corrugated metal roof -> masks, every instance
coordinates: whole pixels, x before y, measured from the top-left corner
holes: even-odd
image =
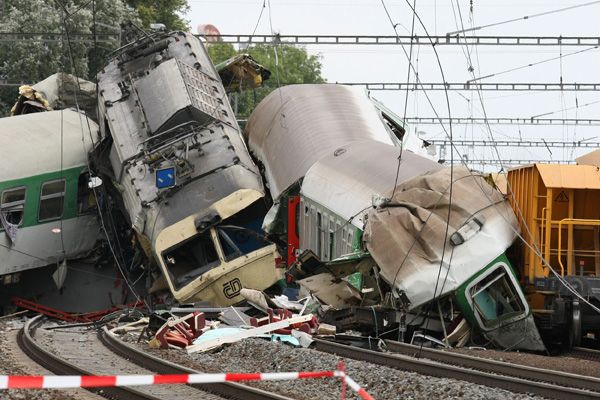
[[[376,109],[363,90],[339,85],[306,84],[285,86],[273,92],[260,102],[248,120],[245,133],[250,150],[264,165],[266,179],[269,185],[272,197],[276,199],[291,185],[303,176],[314,163],[343,145],[352,141],[369,139],[393,145],[394,141],[387,130]]]
[[[90,136],[97,137],[98,128],[96,123],[90,120],[89,125],[91,133],[85,117],[72,110],[62,110],[29,114],[4,118],[0,118],[0,181],[7,181],[61,170],[61,125],[62,127],[62,169],[86,164],[88,153],[92,146]]]
[[[552,164],[535,164],[535,168],[539,171],[542,181],[547,188],[585,189],[600,189],[600,168],[588,165],[574,165]]]

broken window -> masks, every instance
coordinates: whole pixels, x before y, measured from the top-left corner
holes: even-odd
[[[259,233],[251,229],[243,227],[226,225],[218,228],[220,242],[226,262],[233,259],[252,252],[269,245],[269,243],[263,239]]]
[[[499,267],[469,289],[469,294],[473,300],[474,310],[485,327],[491,327],[495,325],[497,321],[507,319],[522,314],[525,309],[524,305],[515,288],[513,283],[504,267]]]
[[[384,120],[385,124],[385,125],[392,134],[401,141],[402,141],[405,134],[405,130],[404,127],[399,124],[395,119],[388,115],[382,112],[382,116]]]
[[[0,200],[0,210],[4,215],[7,222],[13,225],[20,225],[23,221],[25,203],[26,187],[21,187],[3,191]],[[1,223],[0,225],[0,231],[2,228]]]
[[[163,259],[176,288],[179,289],[190,282],[197,277],[220,265],[220,261],[213,241],[211,235],[211,230],[207,230],[194,237],[177,248],[168,250],[163,253]]]
[[[322,216],[320,212],[317,212],[317,254],[321,260],[322,259],[323,259],[322,247],[323,241],[323,233],[322,220]]]
[[[60,218],[63,214],[65,190],[65,179],[57,180],[44,183],[41,189],[40,203],[38,217],[39,222]]]
[[[90,177],[89,173],[85,172],[80,175],[78,179],[77,200],[78,210],[79,214],[87,214],[95,210],[96,204],[95,197],[92,190],[90,186]]]
[[[336,224],[335,236],[336,244],[336,254],[338,257],[344,253],[343,248],[343,233],[341,230],[341,226],[340,221],[337,221]]]

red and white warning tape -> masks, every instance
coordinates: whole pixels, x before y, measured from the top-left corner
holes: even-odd
[[[245,381],[287,380],[334,377],[342,378],[348,385],[352,389],[364,399],[369,400],[374,399],[343,371],[315,371],[313,372],[252,373],[201,374],[146,375],[87,376],[12,376],[0,375],[0,390],[7,389],[13,389],[78,388],[131,386],[165,384],[182,384],[211,383]]]

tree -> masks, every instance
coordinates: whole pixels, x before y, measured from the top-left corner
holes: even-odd
[[[4,32],[40,33],[68,33],[72,38],[74,34],[108,33],[113,35],[112,39],[91,43],[74,40],[42,41],[41,37],[25,39],[21,41],[0,43],[0,77],[9,82],[18,82],[35,83],[57,72],[68,72],[83,78],[93,80],[97,71],[105,62],[107,55],[120,46],[119,39],[120,25],[127,20],[139,21],[136,12],[120,0],[56,0],[52,1],[36,0],[8,0],[5,5],[5,12],[0,22]],[[7,87],[0,90],[0,115],[6,115],[18,95],[15,87]]]
[[[264,82],[263,86],[252,91],[248,91],[238,94],[237,105],[237,114],[239,118],[245,118],[249,116],[256,105],[272,91],[280,85],[307,83],[321,83],[325,82],[321,75],[321,64],[319,56],[309,55],[304,48],[290,45],[280,45],[276,46],[259,44],[249,48],[236,51],[233,45],[225,43],[216,43],[208,45],[208,53],[215,65],[238,54],[249,54],[259,63],[272,72],[270,79]]]
[[[182,18],[189,10],[189,6],[186,0],[127,0],[127,3],[135,9],[136,9],[142,22],[143,28],[148,28],[151,23],[163,23],[169,31],[174,30],[180,30],[185,31],[189,30],[189,22]]]

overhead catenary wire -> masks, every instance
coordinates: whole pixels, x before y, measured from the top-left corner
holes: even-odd
[[[561,54],[558,56],[542,60],[524,65],[504,70],[483,76],[479,77],[473,77],[473,79],[468,80],[467,83],[470,83],[510,73],[516,71],[535,66],[543,64],[549,62],[557,60],[561,60],[567,57],[580,54],[594,50],[597,50],[600,46],[597,45],[586,49],[580,50],[565,54]]]
[[[447,239],[450,223],[450,218],[452,206],[452,201],[454,173],[453,153],[451,151],[450,179],[448,191],[448,211],[444,238],[436,282],[434,290],[433,298],[436,298],[438,289],[439,279],[444,263],[447,243]],[[442,64],[434,44],[430,37],[426,27],[414,7],[410,4],[409,0],[406,0],[407,5],[409,6],[414,16],[430,39],[430,43],[436,56],[437,63],[443,81],[445,81],[445,76]],[[449,118],[451,115],[450,102],[447,90],[444,90]],[[451,143],[453,138],[452,133],[452,125],[450,122],[448,132],[442,123],[442,127],[448,135]],[[384,9],[390,20],[390,23],[394,26],[393,22],[388,11],[384,0],[380,0]],[[409,69],[414,69],[411,58],[406,53],[404,46],[401,46],[409,62]],[[397,278],[402,266],[402,263],[398,269],[394,278],[391,286],[394,287]],[[436,116],[438,115],[426,91],[425,95]],[[415,236],[411,245],[411,249],[418,239]],[[415,73],[415,79],[419,82],[418,74]],[[431,305],[427,311],[427,316],[431,310]],[[428,217],[432,215],[433,211],[432,209]],[[427,324],[429,323],[429,318],[426,318]],[[406,255],[410,254],[410,249]]]
[[[469,28],[465,29],[465,28],[455,31],[446,33],[446,35],[451,36],[459,34],[463,34],[488,28],[507,24],[515,22],[522,21],[530,20],[534,18],[554,14],[559,13],[593,5],[600,4],[599,0],[589,2],[567,7],[565,7],[558,9],[524,16],[484,25]]]
[[[252,32],[252,36],[254,36],[255,35],[260,23],[263,14],[266,7],[266,0],[262,0],[262,4],[260,12],[256,23]]]
[[[578,110],[581,108],[587,107],[591,105],[598,104],[600,103],[600,100],[596,100],[598,101],[594,101],[580,105],[577,102],[575,106],[567,108],[562,108],[558,110],[553,111],[535,115],[530,118],[534,119],[548,115],[552,115],[558,113],[562,113],[566,111],[574,110]],[[564,114],[562,118],[566,120],[566,116]],[[574,119],[577,120],[577,118]],[[567,139],[562,139],[565,140]]]
[[[396,172],[395,179],[390,199],[393,199],[395,194],[400,172],[402,156],[404,148],[404,136],[399,140],[401,140]],[[409,52],[407,71],[407,76],[406,80],[407,84],[410,82],[411,70],[413,51],[413,44],[411,40]],[[396,35],[399,36],[396,28],[398,24],[394,23],[390,14],[385,4],[384,0],[381,0],[382,5]],[[403,121],[406,120],[408,104],[408,99],[409,91],[407,86],[405,94],[404,108],[403,115]],[[413,13],[411,25],[411,32],[410,30],[411,38],[414,34],[415,26],[415,14]],[[414,0],[413,7],[417,6],[416,5],[416,0]],[[404,135],[407,135],[406,130]]]
[[[85,146],[85,131],[81,111],[78,100],[77,91],[81,89],[79,80],[75,67],[75,63],[70,41],[69,31],[65,21],[73,15],[69,14],[65,6],[60,0],[55,0],[64,11],[66,15],[63,19],[63,28],[64,28],[68,44],[68,53],[71,64],[73,75],[75,75],[77,86],[73,91],[74,99],[80,122],[80,126],[82,134],[82,145],[87,163],[87,168],[89,176],[92,177],[92,172],[88,157],[87,150]],[[98,215],[100,219],[101,226],[107,239],[107,243],[118,270],[129,289],[139,302],[144,302],[147,308],[151,309],[148,303],[140,297],[130,283],[117,256],[109,235],[100,206],[99,197],[93,184],[92,186],[92,191],[98,205]],[[89,117],[85,115],[88,131],[93,146],[94,143],[91,132],[91,125],[89,121]]]
[[[532,247],[525,239],[520,232],[515,229],[505,215],[496,207],[495,208],[500,216],[505,220],[520,240],[536,254],[555,276],[563,286],[575,296],[599,313],[600,313],[600,309],[592,304],[580,294],[577,291],[572,285],[561,276],[557,272],[542,255],[535,241],[535,237],[531,231],[520,207],[515,197],[510,181],[506,179],[510,196],[513,198],[513,202],[516,206],[518,219],[523,222],[523,225],[526,229],[534,245]],[[481,92],[478,92],[485,119],[487,122],[487,115]],[[493,140],[493,133],[489,124],[486,122],[487,129],[491,140]],[[501,159],[497,146],[492,146],[498,159],[501,160]],[[504,166],[501,165],[500,173],[506,174]],[[482,193],[491,201],[482,187],[481,189]],[[472,65],[472,63],[469,59],[469,64]],[[462,16],[461,18],[461,25],[462,23]]]

